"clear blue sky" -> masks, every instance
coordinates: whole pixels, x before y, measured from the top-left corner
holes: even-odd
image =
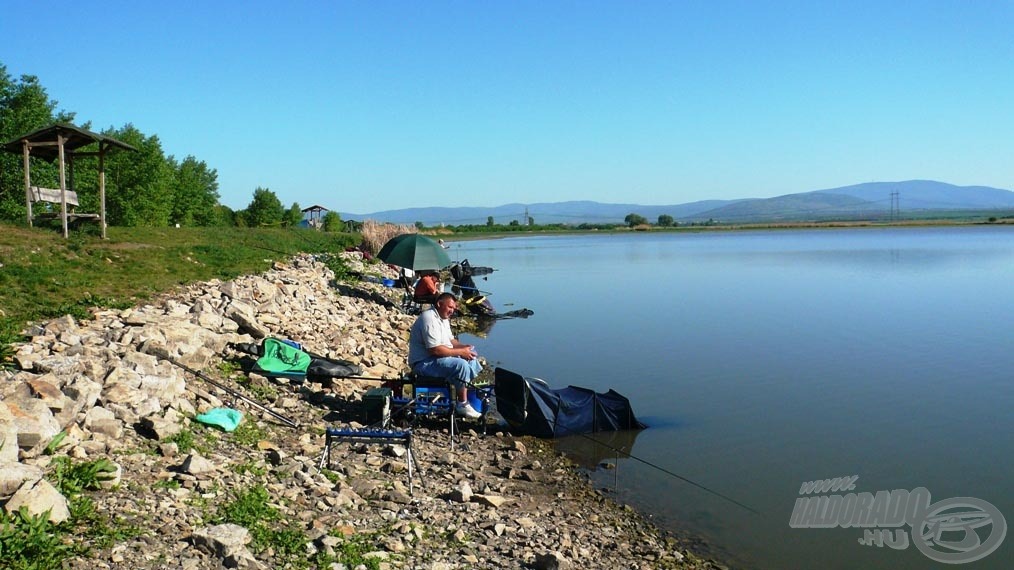
[[[257,186],[271,188],[287,206],[293,202],[358,213],[418,206],[481,206],[573,200],[672,205],[704,199],[766,197],[872,181],[931,179],[962,185],[1014,186],[1014,3],[985,1],[758,2],[316,1],[37,2],[0,0],[0,60],[12,75],[35,74],[60,106],[98,129],[132,123],[147,134],[158,135],[167,154],[196,156],[218,171],[222,203],[244,209]]]

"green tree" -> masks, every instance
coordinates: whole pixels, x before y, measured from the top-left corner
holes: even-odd
[[[218,203],[213,209],[213,218],[211,221],[211,225],[229,227],[237,225],[236,219],[237,213],[227,206]]]
[[[640,225],[647,224],[647,219],[639,214],[634,213],[630,213],[624,218],[624,222],[630,227],[634,227]]]
[[[289,209],[284,212],[282,218],[282,223],[283,227],[298,227],[303,220],[303,215],[302,210],[298,203],[294,202]]]
[[[275,193],[265,188],[258,187],[254,192],[253,199],[246,209],[246,222],[250,227],[269,226],[277,225],[281,223],[284,212],[284,208]]]
[[[217,171],[208,167],[206,163],[188,155],[183,161],[175,166],[175,174],[172,189],[172,209],[170,215],[170,224],[207,226],[218,225],[218,216],[215,209],[219,199],[217,178]]]
[[[486,225],[487,227],[491,227],[494,226],[494,220],[493,216],[488,216],[487,218]]]
[[[535,225],[534,218],[530,216],[529,216],[527,220],[527,225],[529,226],[533,226]]]
[[[322,220],[322,229],[326,232],[340,232],[345,230],[345,226],[342,222],[341,218],[338,212],[332,211],[328,211],[324,216]]]
[[[509,222],[509,226],[513,227],[518,226],[520,226],[520,222],[519,221],[515,219],[516,220],[512,220]]]
[[[107,220],[110,225],[160,227],[168,225],[173,212],[176,164],[164,154],[160,141],[156,135],[147,136],[130,123],[119,129],[106,129],[102,134],[112,137],[133,146],[138,152],[110,152],[105,159]]]
[[[6,142],[55,122],[72,122],[75,114],[64,111],[56,111],[57,101],[51,100],[36,76],[22,75],[18,81],[12,78],[4,65],[0,63],[0,142]],[[25,198],[23,160],[21,156],[0,151],[0,219],[23,221],[25,214]],[[57,187],[58,181],[57,165],[33,158],[31,168],[33,184],[48,187]]]
[[[414,224],[417,230],[422,230],[426,227],[425,226],[422,221],[416,221]]]
[[[657,225],[663,227],[669,227],[674,225],[674,218],[670,215],[666,214],[658,215],[658,221]]]

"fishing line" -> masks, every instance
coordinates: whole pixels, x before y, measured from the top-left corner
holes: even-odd
[[[587,435],[558,424],[557,424],[554,418],[554,432],[557,427],[564,429],[572,435],[580,436],[606,448],[618,454],[622,454],[667,475],[692,485],[706,492],[721,498],[754,514],[761,515],[760,512],[741,502],[661,466],[624,451]],[[519,412],[526,412],[513,402],[505,402]],[[497,407],[500,403],[500,399],[497,397]]]

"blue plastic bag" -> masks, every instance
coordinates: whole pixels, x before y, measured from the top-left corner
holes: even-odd
[[[196,416],[196,420],[204,424],[220,427],[227,432],[232,432],[238,427],[242,420],[243,414],[237,410],[229,408],[215,408]]]

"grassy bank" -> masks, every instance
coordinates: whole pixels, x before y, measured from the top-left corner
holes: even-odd
[[[327,233],[298,229],[203,228],[109,228],[107,241],[100,239],[95,231],[74,231],[68,240],[52,230],[0,223],[0,366],[10,364],[9,344],[17,340],[26,323],[71,314],[78,318],[87,317],[87,308],[94,306],[114,308],[133,306],[154,295],[187,283],[218,278],[223,280],[266,270],[274,260],[285,258],[298,252],[320,253],[340,251],[361,241],[357,234]]]

